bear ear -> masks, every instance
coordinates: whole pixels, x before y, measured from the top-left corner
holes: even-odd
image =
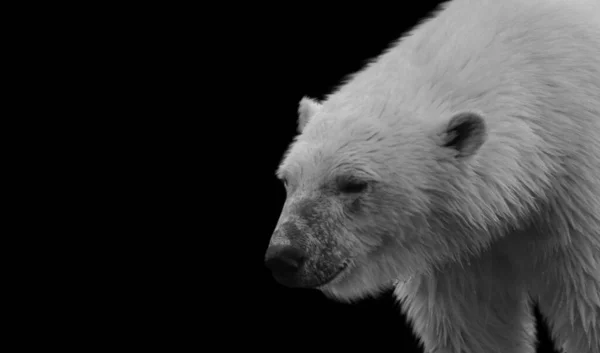
[[[309,120],[321,109],[321,104],[314,100],[307,97],[303,97],[299,103],[298,114],[299,114],[298,121],[298,132],[301,133]]]
[[[441,133],[443,147],[452,148],[458,152],[456,158],[463,158],[471,156],[475,154],[487,139],[487,134],[485,121],[481,115],[471,112],[463,112],[455,115],[451,118]]]

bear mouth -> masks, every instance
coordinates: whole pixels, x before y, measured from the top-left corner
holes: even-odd
[[[335,284],[335,283],[340,281],[344,276],[344,274],[345,270],[349,268],[349,263],[347,262],[343,264],[342,265],[338,271],[327,280],[318,286],[317,287],[318,289],[322,289],[327,286],[330,285]]]

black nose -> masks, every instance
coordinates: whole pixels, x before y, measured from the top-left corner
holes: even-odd
[[[275,279],[281,284],[291,287],[297,287],[300,283],[301,279],[299,275],[299,272],[306,258],[305,252],[300,248],[290,245],[272,245],[267,250],[265,258],[265,264],[272,272]]]

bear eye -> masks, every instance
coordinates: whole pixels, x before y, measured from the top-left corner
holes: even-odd
[[[365,191],[369,184],[365,181],[352,178],[341,178],[338,182],[338,188],[340,192],[350,194],[360,193]]]

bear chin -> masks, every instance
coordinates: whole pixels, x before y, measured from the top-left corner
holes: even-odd
[[[399,279],[392,280],[385,283],[376,283],[362,271],[349,263],[340,273],[327,283],[316,288],[322,292],[327,297],[334,300],[346,303],[354,303],[369,297],[376,297],[385,291],[394,287],[396,283],[402,283],[403,281]]]

